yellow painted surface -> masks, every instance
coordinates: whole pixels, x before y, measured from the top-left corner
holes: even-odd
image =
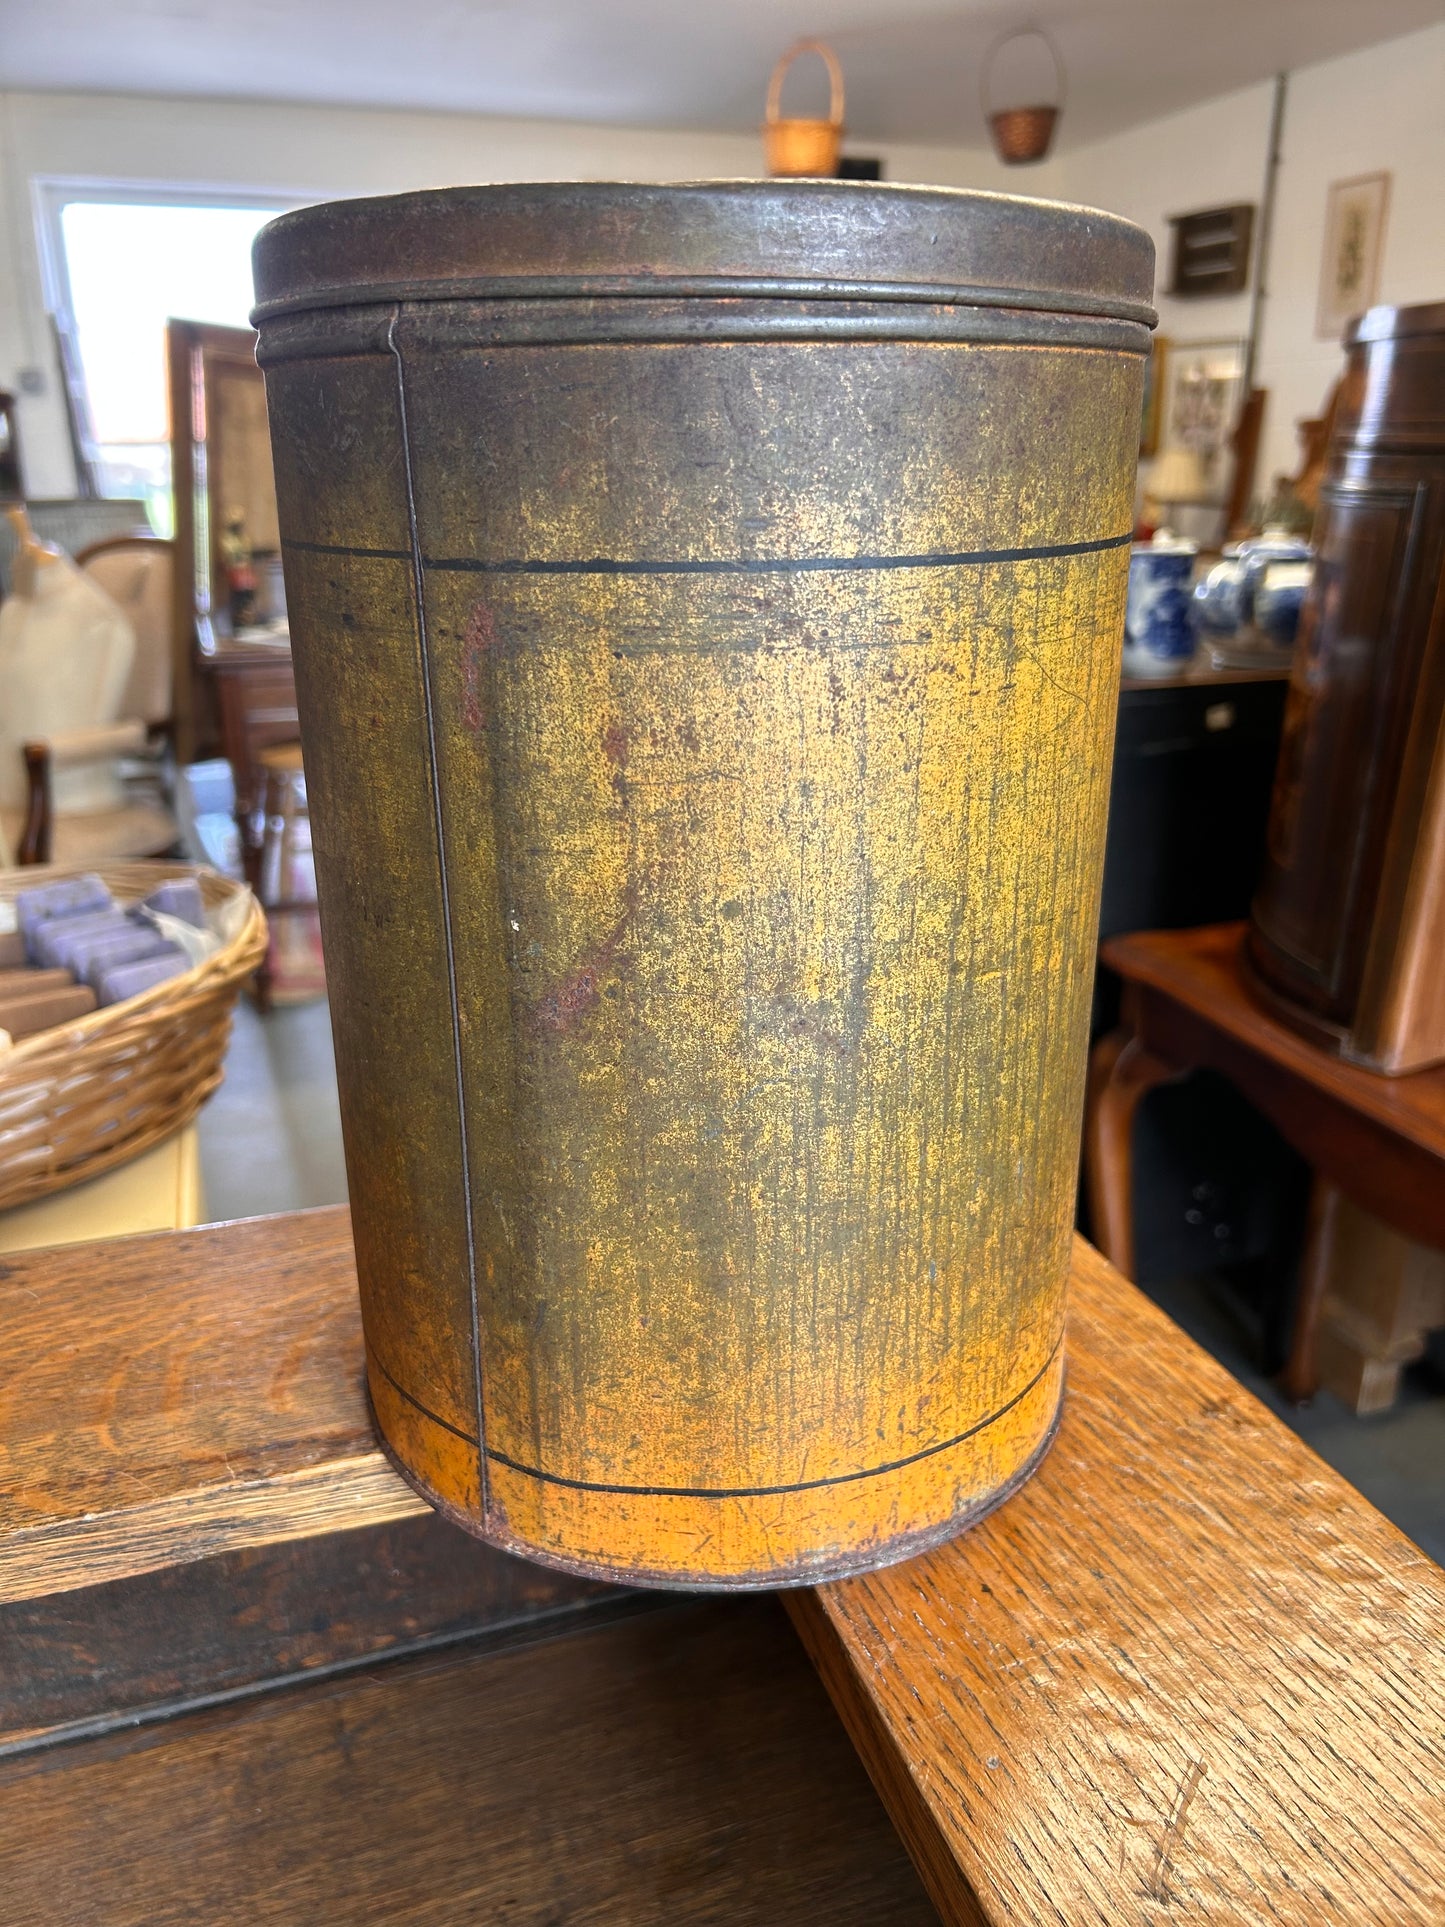
[[[987,1505],[1046,1441],[1060,1397],[1065,1280],[1128,550],[1140,362],[1102,350],[741,344],[415,356],[406,371],[425,597],[425,641],[369,632],[359,573],[402,597],[406,563],[288,560],[294,628],[326,632],[328,673],[303,666],[340,750],[313,777],[354,816],[409,784],[395,861],[420,941],[445,917],[455,1037],[441,1029],[433,964],[391,985],[396,1116],[415,1077],[415,1134],[374,1177],[402,1229],[358,1237],[374,1396],[389,1443],[419,1481],[496,1543],[587,1570],[679,1583],[782,1583],[885,1557]],[[469,1215],[482,1411],[465,1412],[471,1351],[455,1280],[415,1269]],[[439,872],[429,872],[419,771],[384,760],[387,730],[424,730],[445,831]],[[421,1088],[458,1074],[465,1150]],[[323,911],[333,917],[340,850],[321,860]],[[410,1211],[402,1160],[420,1173]]]

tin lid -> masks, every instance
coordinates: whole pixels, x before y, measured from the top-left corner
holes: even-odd
[[[747,180],[669,185],[569,182],[462,187],[316,205],[287,213],[263,228],[254,245],[255,322],[308,309],[401,300],[718,296],[953,303],[1107,317],[1153,326],[1154,245],[1146,232],[1118,216],[1086,208],[975,191],[828,181]]]

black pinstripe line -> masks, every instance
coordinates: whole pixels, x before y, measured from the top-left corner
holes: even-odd
[[[575,1490],[618,1495],[720,1500],[784,1495],[864,1480],[896,1471],[956,1447],[985,1430],[1005,1416],[1033,1391],[1053,1366],[1063,1342],[1062,1332],[1046,1360],[1031,1380],[995,1412],[955,1436],[895,1460],[864,1469],[823,1478],[778,1485],[728,1488],[699,1488],[620,1484],[583,1480],[546,1472],[491,1448],[484,1448],[486,1458],[515,1472],[549,1484]],[[373,1360],[398,1394],[439,1425],[474,1447],[479,1443],[474,1437],[428,1410],[397,1382],[380,1360]]]
[[[608,558],[530,559],[423,558],[421,568],[438,572],[546,576],[715,576],[887,571],[953,567],[1054,559],[1106,552],[1132,543],[1131,531],[1114,536],[1067,543],[960,551],[938,551],[913,554],[824,557],[692,559],[673,560]],[[293,551],[367,559],[412,561],[408,551],[317,543],[290,539],[283,545]]]

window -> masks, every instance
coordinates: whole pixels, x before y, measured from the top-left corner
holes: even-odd
[[[84,430],[102,495],[144,498],[157,532],[172,534],[165,328],[171,316],[231,326],[246,326],[253,301],[249,248],[258,229],[294,201],[189,199],[183,191],[135,190],[47,182],[42,190],[41,217],[50,297],[63,336],[71,345],[71,384],[82,389]]]

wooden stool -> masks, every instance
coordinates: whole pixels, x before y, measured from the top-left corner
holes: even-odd
[[[292,741],[263,748],[255,755],[261,789],[262,821],[256,890],[273,928],[265,964],[257,974],[258,999],[265,1010],[276,1000],[297,1001],[322,994],[325,987],[310,828],[301,744]]]
[[[297,897],[292,881],[299,854],[310,869],[310,839],[304,773],[300,743],[289,743],[263,749],[257,757],[263,776],[263,823],[258,894],[266,907],[276,907]]]
[[[1123,1027],[1098,1043],[1091,1066],[1084,1138],[1085,1172],[1095,1237],[1107,1256],[1127,1275],[1133,1268],[1131,1135],[1135,1110],[1147,1091],[1196,1069],[1211,1068],[1231,1080],[1315,1169],[1316,1183],[1288,1360],[1280,1382],[1287,1396],[1303,1401],[1319,1387],[1322,1319],[1331,1386],[1356,1410],[1379,1410],[1391,1400],[1400,1365],[1422,1350],[1425,1331],[1445,1319],[1445,1298],[1434,1288],[1435,1254],[1445,1248],[1445,1066],[1393,1079],[1349,1063],[1268,1013],[1242,973],[1242,923],[1187,931],[1147,932],[1114,938],[1101,946],[1101,961],[1124,979]],[[1362,1237],[1389,1302],[1368,1313],[1359,1305]],[[1391,1234],[1431,1249],[1416,1261],[1388,1248]]]

